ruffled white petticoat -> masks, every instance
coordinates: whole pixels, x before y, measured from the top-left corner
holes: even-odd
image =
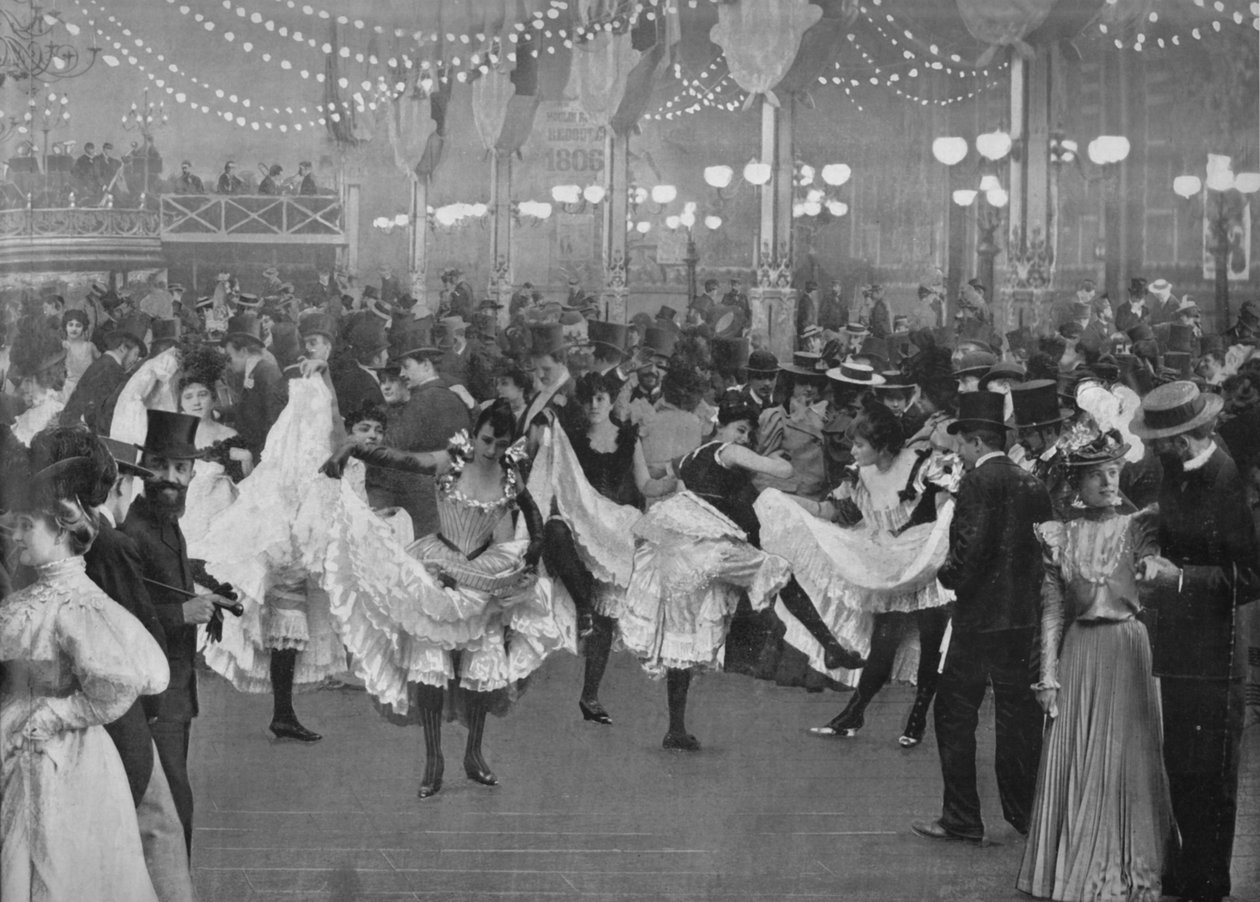
[[[297,648],[294,689],[310,689],[344,669],[344,651],[333,626],[327,594],[320,587],[329,529],[342,486],[318,472],[319,465],[331,454],[332,396],[321,379],[303,378],[289,383],[289,401],[268,435],[262,463],[237,485],[238,497],[196,541],[188,538],[188,557],[205,559],[209,574],[236,587],[246,611],[242,617],[225,616],[222,641],[205,645],[206,664],[230,680],[239,691],[270,692],[270,650]]]
[[[794,576],[818,609],[821,618],[843,646],[867,655],[876,613],[909,612],[945,605],[952,597],[935,579],[946,557],[954,502],[950,498],[938,509],[936,521],[911,527],[896,535],[874,524],[844,528],[813,516],[781,492],[769,488],[760,494],[754,506],[760,521],[762,549],[788,559]],[[774,610],[786,626],[785,640],[808,656],[811,667],[844,684],[855,684],[858,670],[826,670],[821,647],[780,602]],[[907,637],[894,664],[893,679],[912,681],[917,667],[918,646],[916,637]]]
[[[596,581],[592,605],[598,613],[615,619],[621,616],[632,570],[635,550],[633,528],[642,514],[635,507],[616,503],[596,491],[585,478],[579,461],[563,429],[554,424],[545,430],[529,477],[528,488],[543,515],[550,511],[554,500],[560,516],[570,527],[579,556]]]
[[[766,608],[792,577],[788,564],[782,557],[764,552],[749,544],[743,531],[727,517],[690,492],[683,491],[651,508],[634,527],[637,543],[632,576],[619,626],[622,641],[640,660],[646,672],[658,678],[668,669],[694,668],[720,670],[729,623],[744,590],[754,611]]]
[[[495,577],[518,571],[527,542],[519,540],[492,545],[473,561],[487,576],[483,589],[464,584],[443,588],[430,568],[439,569],[443,556],[455,554],[435,537],[424,537],[409,550],[344,481],[330,521],[323,582],[330,596],[330,611],[356,670],[372,697],[401,717],[412,708],[409,686],[416,684],[444,686],[457,677],[464,688],[482,693],[498,690],[520,681],[537,669],[549,654],[562,648],[576,651],[576,623],[568,596],[558,596],[550,579],[519,579],[499,585]],[[460,652],[459,673],[455,672],[452,652]]]

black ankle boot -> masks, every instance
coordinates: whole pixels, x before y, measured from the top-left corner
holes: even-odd
[[[793,577],[780,593],[780,599],[786,608],[824,649],[824,666],[829,670],[840,669],[857,669],[864,665],[865,659],[857,652],[844,648],[830,631],[811,600],[797,581]]]
[[[916,691],[916,696],[904,729],[898,741],[903,748],[913,748],[921,742],[926,728],[926,717],[935,693],[933,688],[925,688],[921,686]]]

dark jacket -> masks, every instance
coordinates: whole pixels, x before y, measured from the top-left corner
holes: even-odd
[[[1033,527],[1052,518],[1048,489],[1004,455],[990,459],[963,476],[950,529],[949,553],[937,579],[958,596],[952,624],[955,631],[974,633],[1036,627],[1039,621],[1042,551]]]
[[[264,356],[251,372],[252,386],[242,388],[239,400],[232,410],[235,427],[252,453],[257,457],[261,454],[268,432],[286,405],[288,397],[287,381],[277,365]]]
[[[378,380],[370,373],[352,360],[348,360],[331,372],[331,376],[339,410],[345,415],[355,412],[369,402],[384,408],[385,402]]]
[[[121,530],[134,541],[142,567],[141,577],[182,590],[178,592],[160,588],[150,583],[145,585],[165,636],[165,645],[170,673],[168,688],[158,697],[153,715],[172,722],[190,722],[198,713],[195,667],[197,627],[184,622],[182,605],[194,591],[193,574],[184,538],[177,522],[161,522],[155,516],[147,498],[142,495],[134,501]]]
[[[1250,602],[1260,590],[1257,538],[1238,470],[1230,456],[1218,447],[1203,467],[1188,473],[1166,465],[1159,497],[1159,543],[1162,555],[1184,571],[1179,592],[1177,586],[1158,586],[1147,601],[1155,613],[1152,639],[1156,675],[1223,679],[1230,675],[1231,649],[1235,666],[1246,650],[1238,647],[1234,631],[1234,605]]]
[[[102,517],[98,532],[91,546],[84,556],[87,576],[103,591],[140,621],[165,651],[166,647],[166,634],[142,579],[143,566],[136,543]],[[159,696],[146,696],[137,700],[125,714],[105,727],[116,747],[128,778],[134,802],[138,804],[147,788],[153,765],[153,741],[148,725],[148,715],[157,713]]]
[[[112,355],[106,353],[92,363],[81,378],[61,415],[61,422],[68,425],[82,421],[96,434],[109,435],[117,397],[128,377],[122,367]]]

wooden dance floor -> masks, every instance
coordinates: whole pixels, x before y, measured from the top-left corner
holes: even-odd
[[[984,848],[932,843],[910,833],[910,820],[939,812],[940,774],[931,726],[921,747],[908,753],[895,744],[911,695],[905,686],[885,691],[868,710],[866,726],[855,740],[821,741],[804,736],[803,727],[823,723],[845,703],[846,695],[806,693],[735,675],[709,675],[693,684],[689,725],[705,747],[698,755],[664,751],[665,692],[624,655],[615,655],[601,695],[616,724],[609,728],[583,723],[577,708],[580,662],[569,656],[553,657],[509,715],[486,725],[486,756],[502,785],[487,789],[463,778],[463,728],[446,725],[446,785],[436,798],[418,801],[422,748],[420,729],[393,727],[378,716],[363,693],[319,690],[296,699],[300,720],[326,737],[313,747],[269,738],[270,697],[240,696],[219,678],[202,673],[202,712],[194,727],[190,768],[196,793],[194,877],[201,902],[424,900],[667,900],[1000,900],[1026,900],[1014,887],[1023,841],[1000,817],[992,771],[992,708],[982,712],[980,782],[992,844]],[[1234,864],[1235,899],[1260,902],[1260,726],[1249,727]]]

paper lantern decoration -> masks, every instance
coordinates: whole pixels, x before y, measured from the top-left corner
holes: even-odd
[[[1059,0],[956,0],[961,17],[969,32],[979,41],[990,46],[976,63],[979,66],[987,65],[999,47],[1012,46],[1022,55],[1028,57],[1033,55],[1032,47],[1023,39],[1043,24]]]
[[[590,118],[592,126],[608,127],[624,95],[628,77],[640,55],[632,48],[629,33],[616,34],[605,32],[580,45],[574,50],[569,88],[571,93],[576,94],[579,103]]]
[[[745,106],[750,106],[753,98],[760,95],[776,106],[780,103],[771,89],[780,81],[793,65],[804,34],[823,17],[821,8],[803,0],[741,0],[737,3],[721,4],[717,7],[719,22],[711,29],[710,39],[722,48],[732,78],[749,96]]]

